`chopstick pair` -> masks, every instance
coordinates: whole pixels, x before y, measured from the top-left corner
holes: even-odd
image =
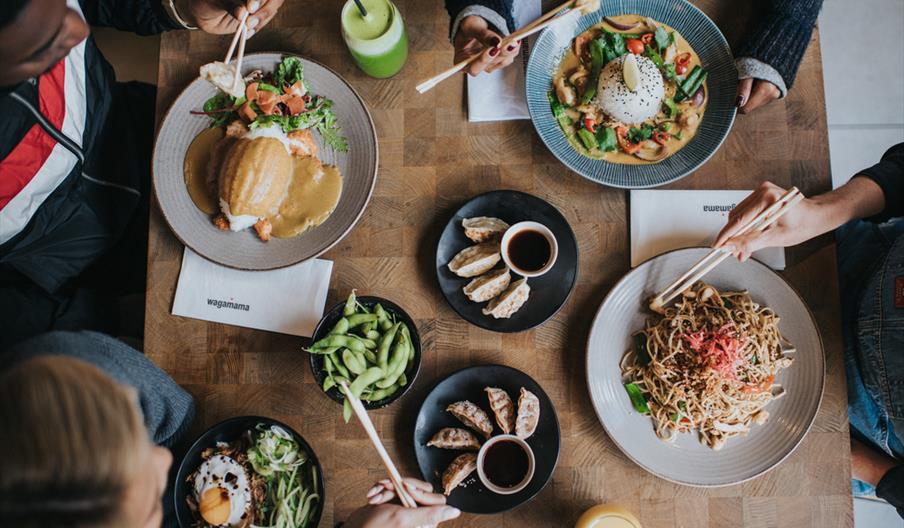
[[[362,403],[349,389],[345,381],[340,381],[339,386],[352,408],[358,419],[378,453],[383,463],[389,474],[390,479],[403,506],[407,508],[417,508],[417,502],[410,496],[399,472],[382,443]]]
[[[232,40],[224,61],[225,64],[229,64],[238,43],[238,53],[236,61],[235,74],[233,82],[233,86],[238,84],[241,73],[241,67],[244,55],[248,29],[246,22],[250,12],[246,9],[239,22],[239,26],[236,31]]]
[[[521,40],[542,30],[554,23],[562,20],[574,13],[581,13],[581,9],[576,9],[561,17],[556,17],[559,13],[575,5],[578,0],[569,0],[535,20],[529,24],[504,38],[497,47],[500,49],[515,41]],[[482,55],[483,50],[457,63],[450,68],[421,83],[415,87],[419,93],[425,93],[443,81],[456,74],[478,59]]]
[[[732,251],[724,246],[714,249],[658,295],[651,300],[650,308],[657,312],[672,300],[699,280],[706,274],[731,255]],[[743,235],[754,230],[763,231],[771,225],[805,197],[796,187],[792,187],[773,204],[741,227],[733,236]]]

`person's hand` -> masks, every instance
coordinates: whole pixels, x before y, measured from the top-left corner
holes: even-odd
[[[482,72],[488,73],[507,66],[511,64],[520,51],[520,41],[509,44],[503,49],[499,48],[503,38],[490,28],[486,20],[479,16],[467,16],[460,24],[453,43],[455,50],[454,62],[457,63],[479,53],[480,57],[465,68],[469,75],[475,76]]]
[[[381,480],[367,493],[368,505],[355,511],[345,523],[343,528],[415,528],[421,526],[432,526],[458,517],[461,513],[458,509],[445,505],[445,496],[433,492],[433,488],[429,483],[405,477],[403,483],[410,496],[421,506],[417,508],[405,508],[399,505],[390,503],[397,495],[390,480]]]
[[[754,251],[767,247],[786,247],[798,244],[836,227],[818,199],[803,199],[764,231],[753,230],[743,235],[734,236],[740,228],[774,203],[784,194],[787,190],[769,182],[764,182],[729,213],[729,221],[718,235],[714,247],[733,246],[733,253],[741,261],[746,261]]]
[[[242,0],[177,0],[176,6],[178,13],[182,16],[191,24],[208,33],[217,34],[224,34],[233,33],[239,28],[239,21],[244,16],[246,9],[250,12],[246,24],[250,30],[249,37],[258,31],[270,21],[282,5],[284,0],[250,0],[246,2]]]
[[[758,108],[778,99],[781,95],[780,90],[771,82],[759,79],[746,78],[741,80],[738,89],[736,104],[741,114],[747,114]]]

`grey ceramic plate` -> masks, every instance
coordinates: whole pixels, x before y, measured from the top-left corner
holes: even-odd
[[[318,133],[314,133],[323,163],[338,165],[343,176],[343,190],[336,210],[324,223],[290,239],[272,238],[268,243],[261,242],[252,229],[237,233],[218,230],[212,223],[210,217],[195,206],[186,189],[183,170],[184,157],[193,139],[208,126],[208,117],[189,114],[193,110],[200,110],[207,99],[215,93],[215,87],[198,78],[183,91],[165,116],[156,141],[153,162],[153,179],[156,196],[163,215],[177,237],[186,245],[209,260],[231,267],[252,270],[263,270],[284,267],[315,257],[326,251],[344,237],[359,219],[369,200],[375,183],[378,164],[378,150],[374,125],[364,102],[345,80],[328,68],[316,62],[302,58],[306,78],[313,92],[333,99],[337,120],[350,146],[348,153],[335,152],[325,147]],[[244,73],[257,69],[272,72],[286,54],[276,53],[260,53],[245,56],[243,63]]]
[[[787,393],[767,406],[770,416],[766,424],[753,427],[748,435],[730,439],[721,450],[715,451],[699,443],[695,433],[679,434],[674,443],[663,442],[655,435],[650,418],[636,413],[621,382],[620,359],[630,346],[631,336],[655,315],[646,309],[646,301],[687,270],[708,252],[709,248],[691,248],[666,253],[641,264],[619,281],[602,303],[591,329],[587,352],[587,377],[590,394],[595,410],[607,433],[625,454],[641,467],[664,479],[684,485],[713,487],[736,484],[760,475],[777,465],[793,452],[808,431],[815,417],[823,394],[825,366],[821,339],[812,315],[798,293],[782,278],[766,266],[754,260],[741,264],[735,259],[727,259],[703,279],[720,290],[748,290],[754,301],[771,307],[780,317],[780,331],[797,348],[792,365],[778,374],[776,380]]]
[[[718,27],[700,10],[684,0],[605,0],[598,11],[576,19],[570,16],[568,21],[555,24],[541,34],[534,45],[528,64],[526,78],[526,93],[532,121],[540,137],[553,154],[569,168],[595,182],[615,187],[630,188],[656,187],[679,179],[691,173],[708,160],[719,148],[731,129],[736,113],[735,100],[738,81],[730,48]],[[707,81],[709,101],[697,134],[684,148],[662,162],[648,165],[623,165],[584,157],[570,145],[551,112],[546,93],[551,89],[553,74],[575,36],[602,21],[603,16],[637,14],[651,17],[676,29],[691,45],[709,74]]]

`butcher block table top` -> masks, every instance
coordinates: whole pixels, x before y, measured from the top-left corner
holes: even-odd
[[[645,527],[842,527],[853,526],[846,399],[834,242],[828,235],[787,251],[787,269],[781,273],[799,290],[815,315],[826,348],[826,390],[815,424],[798,449],[776,469],[741,485],[711,489],[683,487],[652,476],[625,457],[605,433],[591,405],[585,381],[585,347],[592,318],[605,295],[629,269],[628,192],[592,183],[563,167],[543,145],[529,121],[468,123],[463,76],[454,77],[422,96],[414,90],[419,81],[452,64],[448,17],[440,1],[394,0],[406,23],[410,40],[409,60],[400,74],[389,80],[370,79],[355,67],[340,35],[340,2],[286,2],[273,22],[247,43],[247,52],[286,51],[317,60],[338,72],[360,93],[374,118],[380,147],[379,175],[373,197],[356,228],[321,258],[334,260],[328,307],[352,290],[393,299],[415,319],[423,341],[423,363],[414,388],[394,405],[370,413],[386,446],[404,474],[419,477],[412,444],[414,421],[421,401],[436,381],[465,366],[498,363],[518,368],[538,380],[555,404],[561,425],[562,449],[551,483],[532,501],[510,512],[494,516],[465,515],[446,526],[491,527],[570,527],[584,510],[597,503],[619,503],[635,513]],[[308,439],[323,466],[326,480],[325,510],[320,526],[329,528],[365,502],[365,492],[386,473],[360,425],[342,423],[341,407],[324,395],[313,379],[301,338],[171,316],[183,248],[154,206],[151,213],[145,337],[145,353],[195,397],[198,413],[193,435],[219,421],[236,415],[262,415],[286,422]],[[457,316],[441,296],[434,271],[435,248],[442,227],[458,207],[475,195],[497,189],[515,189],[536,195],[557,206],[571,224],[580,246],[579,276],[572,297],[554,318],[534,330],[516,334],[499,334],[477,328]],[[722,148],[695,173],[665,189],[752,189],[766,178],[782,186],[797,185],[807,196],[831,189],[820,45],[816,31],[789,96],[738,119]],[[162,36],[157,107],[158,122],[183,88],[197,77],[199,65],[222,57],[231,36],[216,37],[199,32],[175,31]],[[753,1],[706,0],[694,2],[716,22],[732,45],[736,45],[749,19]]]

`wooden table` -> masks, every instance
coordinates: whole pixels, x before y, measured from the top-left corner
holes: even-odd
[[[825,342],[827,378],[825,396],[815,424],[797,451],[774,471],[743,485],[709,490],[674,485],[654,477],[626,459],[605,434],[591,406],[584,379],[585,345],[593,314],[608,291],[629,269],[627,192],[593,184],[566,169],[544,147],[528,121],[470,124],[466,120],[463,77],[453,78],[423,96],[413,89],[420,79],[451,64],[447,16],[440,1],[396,0],[408,26],[411,54],[403,72],[389,81],[368,79],[353,66],[339,34],[339,2],[286,2],[278,19],[248,43],[248,51],[285,50],[325,62],[350,81],[368,103],[379,133],[381,169],[373,197],[357,228],[324,257],[335,261],[328,306],[353,289],[395,300],[415,318],[424,341],[421,374],[411,392],[390,408],[371,413],[377,428],[404,474],[419,475],[411,444],[413,424],[420,402],[434,383],[455,370],[474,364],[499,363],[519,368],[541,383],[556,405],[562,428],[562,452],[553,479],[539,496],[517,510],[498,516],[466,516],[450,526],[521,527],[571,526],[582,511],[599,502],[620,502],[637,514],[645,527],[828,527],[852,525],[848,431],[834,243],[828,236],[788,251],[787,277],[802,293],[815,314]],[[368,486],[385,475],[378,458],[359,426],[342,424],[340,407],[323,395],[313,379],[298,338],[170,316],[183,249],[155,209],[151,216],[145,353],[194,395],[199,409],[195,432],[233,415],[258,414],[284,420],[298,430],[313,446],[327,473],[327,502],[321,526],[331,527],[361,504]],[[434,250],[441,228],[457,207],[477,193],[505,188],[525,191],[546,199],[561,210],[577,234],[582,262],[573,297],[556,317],[533,331],[508,336],[483,330],[462,321],[445,303],[435,282]],[[715,156],[695,174],[670,187],[685,189],[751,189],[765,178],[813,194],[831,188],[819,43],[814,36],[790,96],[749,116],[740,116],[729,138]],[[158,116],[162,116],[183,87],[196,77],[198,65],[222,56],[229,38],[182,31],[164,35],[160,54]],[[743,30],[752,1],[696,1],[735,44]]]

